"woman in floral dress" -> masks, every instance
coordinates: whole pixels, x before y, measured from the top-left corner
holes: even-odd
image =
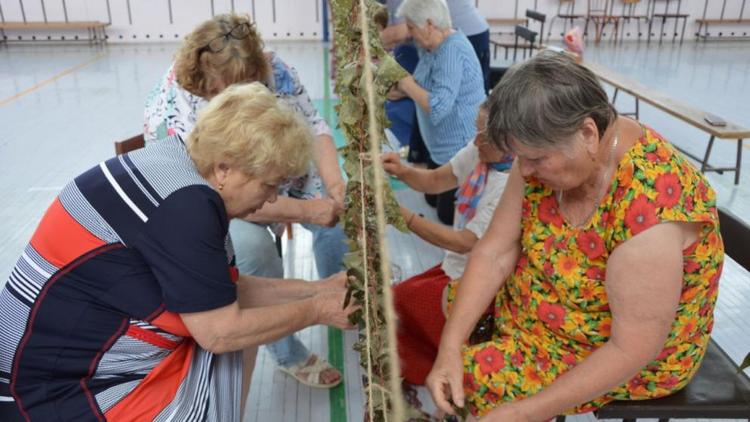
[[[426,382],[439,408],[454,413],[450,400],[459,407],[467,405],[472,414],[488,421],[544,421],[560,414],[591,411],[613,400],[637,400],[666,396],[684,387],[698,369],[709,340],[724,254],[714,194],[705,178],[657,132],[629,118],[618,116],[593,73],[561,53],[545,52],[513,68],[491,94],[489,136],[499,147],[518,154],[506,187],[486,236],[476,245],[459,286],[451,286],[448,294],[452,307],[441,340],[439,355]],[[463,343],[494,295],[495,332],[492,341],[469,346]]]

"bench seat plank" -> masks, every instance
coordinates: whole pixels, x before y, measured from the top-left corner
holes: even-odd
[[[703,24],[750,24],[750,19],[696,19],[696,23]]]
[[[705,112],[692,106],[677,101],[637,81],[629,79],[595,63],[589,62],[582,63],[603,81],[643,101],[718,138],[725,139],[741,139],[750,138],[750,130],[730,122],[724,127],[713,126],[704,121]]]
[[[12,30],[35,29],[80,29],[105,28],[110,23],[94,21],[77,21],[75,22],[8,22],[0,23],[0,29]]]

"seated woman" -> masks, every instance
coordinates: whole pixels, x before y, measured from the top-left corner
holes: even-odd
[[[238,274],[228,236],[229,219],[248,214],[276,199],[278,186],[287,177],[303,173],[308,165],[312,136],[306,124],[259,83],[231,86],[205,106],[187,140],[187,149],[178,141],[168,141],[99,163],[67,184],[46,212],[0,295],[0,372],[0,420],[161,420],[165,419],[239,421],[242,363],[241,350],[276,340],[315,323],[346,328],[352,308],[341,309],[346,291],[342,274],[319,284],[296,280],[272,280]]]
[[[420,51],[420,58],[413,75],[408,76],[401,80],[389,99],[394,100],[407,95],[416,103],[419,130],[429,153],[428,168],[433,169],[445,164],[460,150],[474,139],[476,132],[474,125],[478,108],[485,98],[484,81],[480,64],[470,42],[462,32],[453,30],[449,12],[444,0],[405,0],[399,8],[397,14],[399,18],[405,18],[407,27]],[[455,189],[436,196],[429,195],[425,198],[431,205],[436,206],[440,221],[448,225],[452,224],[455,204]]]
[[[562,53],[544,52],[511,68],[490,95],[488,138],[500,148],[507,148],[517,154],[507,185],[486,235],[476,245],[456,292],[451,286],[452,308],[441,337],[438,356],[426,382],[436,404],[446,412],[454,413],[448,399],[486,421],[544,421],[561,414],[591,411],[613,400],[639,400],[666,396],[684,387],[698,369],[708,343],[723,260],[723,250],[714,193],[703,176],[658,133],[636,121],[618,115],[594,74]],[[469,346],[464,343],[481,314],[494,300],[495,329],[493,340]]]
[[[251,214],[230,221],[230,229],[240,273],[275,278],[283,277],[283,265],[273,238],[268,229],[270,223],[300,222],[313,232],[313,245],[317,268],[321,277],[328,277],[342,270],[343,255],[346,251],[343,230],[335,225],[343,208],[344,185],[330,128],[316,110],[293,68],[289,67],[276,54],[263,52],[263,43],[258,32],[245,16],[226,13],[205,21],[187,36],[173,63],[149,96],[146,104],[144,134],[148,146],[162,139],[187,139],[195,124],[199,112],[211,98],[233,83],[259,81],[269,87],[275,95],[303,116],[316,135],[313,157],[305,175],[295,178],[284,186],[284,194],[276,201]],[[341,373],[324,360],[311,353],[296,336],[292,335],[268,345],[269,350],[281,369],[304,384],[315,387],[330,388],[341,383]],[[278,236],[283,230],[283,225],[271,224]]]
[[[422,169],[404,165],[395,153],[383,154],[383,163],[385,170],[394,175],[416,190],[423,192],[436,193],[460,187],[456,216],[453,229],[424,218],[402,206],[401,212],[410,230],[425,240],[447,250],[443,262],[427,271],[402,282],[394,287],[394,302],[399,317],[398,340],[399,353],[402,360],[402,374],[408,383],[422,385],[436,357],[440,335],[445,321],[441,307],[443,291],[449,281],[460,278],[472,247],[484,233],[491,219],[505,185],[508,170],[512,163],[512,157],[502,153],[486,140],[487,110],[483,103],[478,114],[476,123],[477,135],[474,141],[465,147],[445,165],[433,170]]]

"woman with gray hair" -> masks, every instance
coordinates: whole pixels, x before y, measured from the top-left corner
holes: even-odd
[[[698,369],[709,340],[723,259],[723,250],[714,193],[703,176],[659,134],[636,121],[617,114],[593,73],[564,54],[546,51],[512,68],[490,95],[489,137],[498,147],[514,151],[517,157],[489,229],[475,247],[457,289],[450,285],[446,296],[451,305],[438,356],[426,383],[438,407],[452,414],[450,401],[487,421],[545,421],[559,414],[591,411],[613,400],[638,400],[666,396],[684,387]],[[463,345],[475,324],[494,296],[495,331],[491,341],[470,345]]]
[[[401,80],[389,99],[396,99],[408,96],[416,103],[418,125],[429,154],[428,167],[434,169],[448,162],[457,152],[474,139],[476,133],[475,122],[479,106],[485,98],[484,84],[481,68],[472,46],[464,34],[453,29],[449,10],[443,0],[405,0],[399,8],[397,14],[400,18],[405,18],[407,27],[419,50],[420,60],[413,74]],[[438,195],[436,203],[440,220],[446,224],[453,224],[455,189]]]

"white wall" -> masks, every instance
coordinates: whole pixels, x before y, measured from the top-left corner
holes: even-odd
[[[481,13],[488,18],[504,18],[523,17],[526,9],[534,9],[546,14],[547,18],[544,37],[550,32],[553,39],[559,39],[563,28],[563,23],[558,19],[552,20],[557,13],[559,0],[475,0]],[[724,4],[726,4],[724,15],[726,19],[738,17],[744,0],[686,0],[682,0],[680,12],[689,14],[685,32],[685,40],[694,39],[695,33],[699,30],[695,20],[702,17],[707,3],[706,18],[719,18]],[[735,36],[750,36],[750,25],[723,25],[711,26],[710,33],[717,36],[720,31],[725,36],[730,36],[733,31]],[[637,6],[635,15],[648,15],[647,9],[653,0],[641,0]],[[575,0],[575,13],[585,15],[587,10],[587,0]],[[625,39],[637,39],[637,28],[634,20],[624,28],[626,32],[630,32],[630,38],[626,34]],[[623,4],[621,0],[614,0],[613,15],[619,15],[623,13]],[[656,0],[655,9],[657,13],[662,13],[667,3],[665,0]],[[674,28],[674,20],[670,19],[665,26],[666,37],[670,37]],[[514,29],[510,26],[493,27],[493,32],[511,33]],[[745,19],[750,19],[750,1],[748,1],[743,15]],[[678,0],[670,0],[670,12],[676,12]],[[654,22],[653,32],[657,35],[662,21]],[[644,38],[647,34],[647,26],[641,21],[641,28]],[[682,21],[676,31],[681,32]],[[577,25],[583,26],[583,21],[578,21]],[[538,29],[532,25],[533,31]],[[549,28],[550,23],[554,26]]]
[[[250,14],[256,20],[265,39],[322,39],[322,0],[0,0],[0,20],[5,21],[66,21],[96,20],[111,23],[106,32],[111,42],[139,42],[160,41],[180,39],[197,24],[215,14],[233,11]],[[551,32],[552,38],[559,38],[564,23],[556,19],[551,29],[552,18],[557,14],[558,0],[474,0],[482,14],[489,18],[523,17],[526,8],[535,9],[547,15],[547,25],[544,36]],[[703,16],[705,0],[682,0],[682,12],[690,14],[686,30],[686,39],[692,39],[697,30],[695,19]],[[708,0],[708,18],[718,18],[725,2],[725,18],[738,16],[743,0]],[[58,40],[62,35],[69,39],[76,35],[86,37],[85,32],[65,31],[44,32],[22,31],[5,31],[12,40],[20,36],[29,41],[33,36],[44,39],[49,35]],[[735,35],[750,34],[750,25],[722,25],[712,27],[711,32],[714,36],[720,31],[729,36],[734,31]],[[586,14],[587,0],[576,0],[576,13]],[[634,21],[625,28],[631,39],[638,37]],[[509,34],[514,30],[512,26],[493,27],[493,32]],[[637,14],[646,14],[647,7],[651,0],[641,0]],[[622,10],[621,0],[615,0],[614,14],[620,14]],[[657,0],[657,12],[663,10],[666,0]],[[667,23],[665,30],[669,35],[674,27],[672,21]],[[743,14],[750,19],[750,3]],[[670,0],[674,7],[678,0]],[[642,31],[645,36],[646,30],[643,26]]]
[[[66,13],[68,21],[91,21],[112,22],[106,31],[110,42],[143,42],[181,39],[199,23],[217,14],[233,11],[250,15],[256,20],[264,39],[322,39],[322,0],[0,0],[1,17],[3,22],[44,21],[66,21]],[[84,39],[86,31],[5,31],[8,38],[15,39],[20,36],[29,41],[34,35],[38,39],[46,39],[48,35],[58,40],[62,35],[69,39],[77,35]]]

